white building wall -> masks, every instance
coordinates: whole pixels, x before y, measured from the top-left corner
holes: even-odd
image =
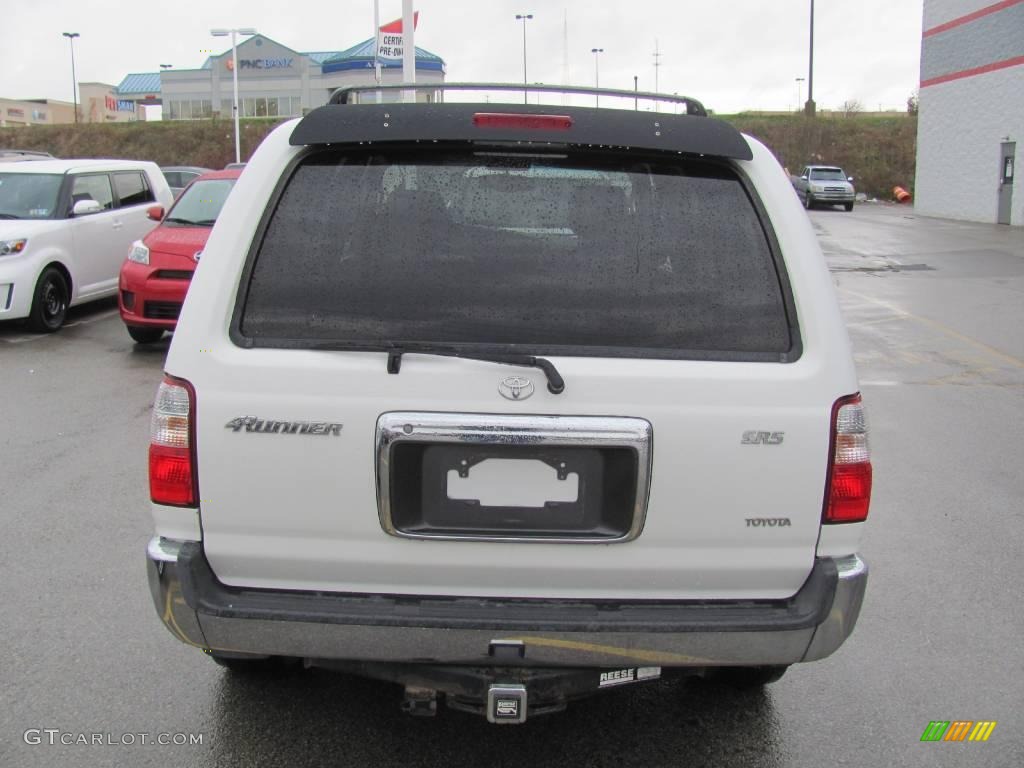
[[[1012,64],[1024,51],[1024,3],[997,3],[993,0],[925,0],[923,5],[922,86],[920,90],[915,199],[916,210],[923,214],[966,220],[995,223],[998,218],[1001,146],[1004,141],[1016,142],[1015,164],[1019,170],[1024,155],[1024,64]],[[1011,225],[1024,225],[1024,175],[1018,170],[1013,181]]]
[[[923,12],[923,29],[927,30],[972,13],[994,4],[998,0],[925,0]]]
[[[993,223],[997,221],[1001,142],[1007,140],[1016,142],[1016,164],[1019,170],[1024,152],[1024,66],[1017,66],[923,88],[920,94],[915,198],[915,209],[922,214],[950,218]],[[1011,224],[1024,226],[1024,173],[1018,170],[1015,174],[1012,198]]]

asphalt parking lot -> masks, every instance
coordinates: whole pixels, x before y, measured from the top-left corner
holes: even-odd
[[[1024,542],[1024,230],[921,218],[908,208],[864,205],[847,214],[839,209],[811,212],[844,307],[871,421],[876,485],[863,551],[873,570],[857,631],[835,656],[795,669],[760,693],[733,693],[695,682],[669,680],[611,691],[518,728],[499,728],[471,715],[443,710],[436,719],[412,719],[399,712],[400,691],[394,687],[319,670],[252,680],[235,678],[170,636],[153,613],[142,556],[151,531],[145,470],[149,415],[168,341],[146,348],[132,345],[111,302],[73,311],[68,326],[53,336],[33,336],[15,324],[0,324],[0,580],[4,593],[0,682],[0,766],[504,765],[563,766],[1018,766],[1024,764],[1024,612],[1020,608],[1020,560]],[[931,720],[993,720],[999,722],[987,743],[921,743],[921,734]],[[140,734],[201,735],[202,744],[143,745]],[[103,734],[102,744],[60,744],[60,734],[81,735]],[[51,746],[46,729],[59,731]]]

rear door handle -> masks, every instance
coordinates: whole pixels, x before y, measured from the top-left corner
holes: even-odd
[[[113,230],[114,229],[120,229],[123,227],[123,223],[120,221],[114,221],[112,225]]]

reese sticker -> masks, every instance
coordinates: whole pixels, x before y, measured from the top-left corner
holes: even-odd
[[[599,687],[601,688],[632,683],[644,680],[655,679],[660,677],[661,667],[645,667],[643,668],[629,668],[604,672],[600,673],[599,682]]]

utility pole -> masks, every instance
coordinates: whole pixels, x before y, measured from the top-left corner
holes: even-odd
[[[634,74],[634,90],[635,94],[634,103],[634,107],[635,111],[638,111],[638,76]]]
[[[592,53],[594,54],[595,64],[595,89],[599,88],[599,54],[604,52],[604,48],[592,48]],[[599,106],[599,95],[595,94],[595,106]]]
[[[657,38],[655,44],[655,50],[653,54],[654,61],[655,86],[654,91],[659,93],[659,69],[661,65],[660,59],[662,56],[659,51],[659,46]],[[660,102],[655,99],[655,111],[660,111]]]

